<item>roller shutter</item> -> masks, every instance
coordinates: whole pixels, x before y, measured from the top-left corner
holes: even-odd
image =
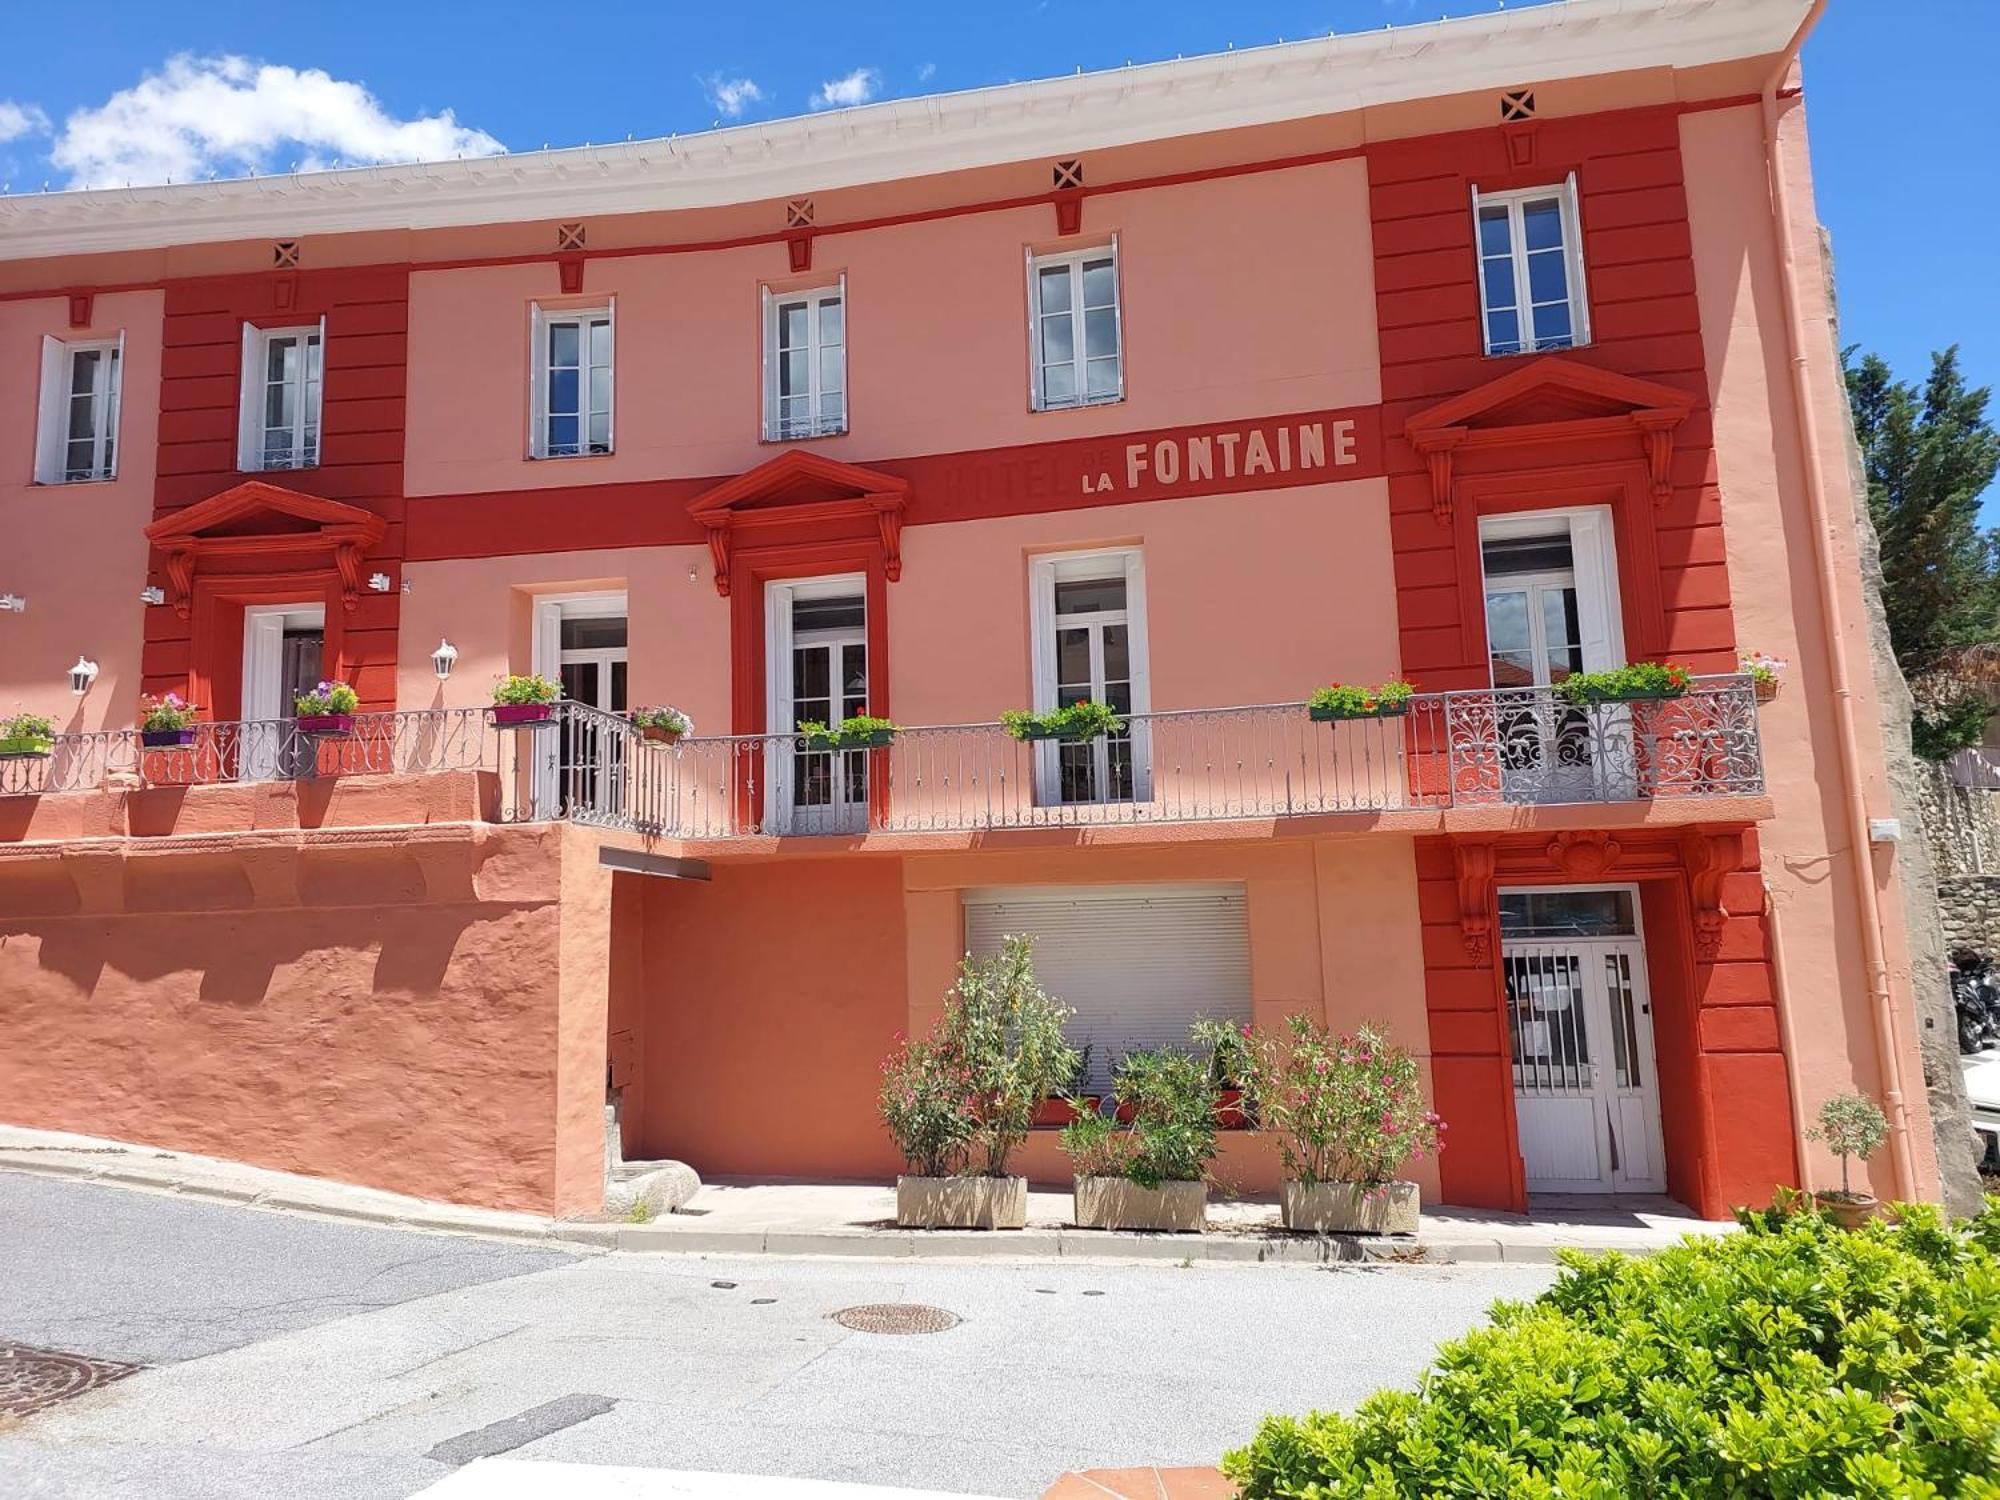
[[[975,956],[996,953],[1008,934],[1032,936],[1036,971],[1044,988],[1077,1012],[1068,1029],[1074,1044],[1093,1043],[1092,1086],[1102,1088],[1117,1057],[1127,1051],[1187,1043],[1190,1023],[1199,1016],[1246,1023],[1251,1015],[1246,895],[1241,885],[1149,885],[968,891],[964,897],[966,945]]]

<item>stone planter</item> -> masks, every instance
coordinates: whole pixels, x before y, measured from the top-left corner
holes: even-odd
[[[1877,1214],[1879,1199],[1865,1194],[1844,1194],[1836,1192],[1821,1192],[1814,1195],[1819,1208],[1841,1228],[1849,1230],[1859,1229]]]
[[[1026,1226],[1027,1185],[1025,1177],[930,1177],[900,1176],[897,1181],[897,1224],[903,1227],[942,1228],[1019,1229]]]
[[[1286,1229],[1313,1233],[1416,1234],[1419,1228],[1420,1190],[1416,1182],[1397,1181],[1386,1184],[1371,1196],[1356,1184],[1338,1183],[1305,1184],[1287,1181],[1282,1188],[1282,1217]]]
[[[1074,1184],[1074,1222],[1082,1228],[1200,1233],[1204,1228],[1208,1184],[1198,1181],[1164,1182],[1155,1188],[1147,1188],[1122,1177],[1078,1177]]]

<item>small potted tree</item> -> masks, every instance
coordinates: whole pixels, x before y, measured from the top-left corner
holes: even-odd
[[[539,674],[511,674],[500,679],[493,689],[491,713],[496,727],[527,727],[549,722],[553,716],[553,707],[562,694],[559,684]]]
[[[54,725],[51,719],[42,715],[22,712],[0,722],[0,759],[45,759],[53,753]]]
[[[1194,1232],[1205,1228],[1208,1165],[1217,1154],[1217,1094],[1206,1060],[1183,1051],[1162,1050],[1128,1053],[1120,1062],[1113,1090],[1121,1106],[1129,1106],[1130,1118],[1124,1122],[1098,1114],[1081,1115],[1062,1132],[1061,1145],[1074,1167],[1074,1219],[1079,1227]]]
[[[1070,1011],[1043,991],[1033,973],[1031,939],[1010,936],[998,955],[964,960],[942,1016],[928,1039],[905,1046],[888,1061],[881,1098],[884,1118],[913,1171],[897,1179],[898,1223],[909,1227],[1022,1228],[1026,1221],[1026,1179],[1008,1174],[1009,1157],[1025,1141],[1041,1101],[1075,1070],[1077,1055],[1062,1036]],[[960,1118],[956,1124],[933,1118],[948,1103]],[[941,1142],[944,1149],[912,1150]]]
[[[322,680],[310,691],[294,695],[295,724],[299,732],[308,736],[333,737],[351,734],[359,700],[355,689],[346,682]]]
[[[1771,702],[1777,697],[1784,673],[1788,667],[1788,661],[1760,652],[1753,652],[1740,657],[1739,668],[1751,680],[1755,701],[1761,704]]]
[[[1573,673],[1553,686],[1555,694],[1575,706],[1666,700],[1685,696],[1692,683],[1692,673],[1684,666],[1674,664],[1640,663],[1603,671]]]
[[[1857,1229],[1875,1215],[1880,1203],[1870,1194],[1852,1190],[1849,1158],[1866,1162],[1888,1137],[1888,1123],[1881,1109],[1863,1093],[1852,1092],[1830,1097],[1820,1107],[1817,1126],[1807,1131],[1808,1138],[1822,1142],[1840,1158],[1841,1182],[1840,1190],[1815,1192],[1815,1202],[1843,1228]]]
[[[1067,1126],[1081,1114],[1099,1112],[1102,1097],[1084,1092],[1088,1082],[1090,1064],[1094,1051],[1094,1042],[1087,1041],[1075,1052],[1076,1062],[1068,1077],[1040,1102],[1032,1122],[1036,1128],[1059,1128]]]
[[[693,731],[692,719],[683,712],[669,705],[637,707],[629,711],[628,717],[645,741],[671,746]]]
[[[1263,1127],[1278,1132],[1286,1179],[1282,1189],[1282,1220],[1289,1230],[1413,1235],[1419,1227],[1419,1184],[1396,1177],[1408,1161],[1439,1150],[1444,1123],[1425,1106],[1416,1063],[1405,1050],[1390,1045],[1385,1031],[1370,1024],[1336,1038],[1307,1015],[1288,1015],[1284,1035],[1262,1037],[1251,1051],[1253,1090]]]
[[[1107,705],[1087,699],[1080,699],[1070,704],[1049,711],[1009,710],[1002,713],[1000,721],[1006,732],[1017,741],[1057,740],[1083,742],[1124,731],[1126,721]]]
[[[1308,701],[1308,715],[1312,721],[1321,723],[1360,719],[1399,717],[1406,714],[1415,689],[1411,683],[1401,680],[1390,680],[1371,687],[1356,685],[1335,684],[1317,689]]]
[[[901,727],[886,718],[864,714],[855,714],[830,727],[822,721],[801,721],[796,732],[804,739],[807,749],[814,751],[834,751],[878,748],[891,744]]]
[[[141,697],[141,743],[148,748],[189,746],[194,742],[197,707],[173,691],[162,695]]]
[[[1254,1071],[1254,1060],[1251,1054],[1255,1036],[1252,1026],[1200,1018],[1195,1023],[1193,1033],[1196,1043],[1207,1051],[1208,1071],[1217,1096],[1216,1117],[1218,1128],[1227,1131],[1250,1129],[1254,1105],[1249,1094],[1249,1084]]]

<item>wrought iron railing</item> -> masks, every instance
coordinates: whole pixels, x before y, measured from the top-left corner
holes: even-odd
[[[1131,715],[1123,734],[1087,742],[1017,741],[996,724],[912,727],[879,748],[818,751],[794,734],[649,740],[622,715],[564,701],[538,726],[502,727],[482,708],[356,715],[351,733],[335,737],[302,734],[294,721],[201,724],[187,746],[145,747],[136,731],[58,737],[47,758],[0,761],[0,794],[75,791],[108,784],[167,785],[462,770],[490,771],[498,793],[487,815],[511,822],[557,818],[688,839],[1164,824],[1525,803],[1576,803],[1760,793],[1764,787],[1754,693],[1747,678],[1705,678],[1680,699],[1578,706],[1541,687],[1416,695],[1398,716],[1315,723],[1300,703]]]

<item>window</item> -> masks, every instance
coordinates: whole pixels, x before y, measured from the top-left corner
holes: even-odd
[[[1033,564],[1035,631],[1033,650],[1037,709],[1044,711],[1081,700],[1102,702],[1121,715],[1145,715],[1150,708],[1145,626],[1143,557],[1136,549],[1042,557]],[[1144,800],[1150,797],[1148,737],[1143,721],[1128,720],[1126,731],[1081,743],[1039,742],[1038,789],[1042,802],[1067,804]]]
[[[46,336],[43,347],[43,366],[35,470],[37,483],[61,483],[112,479],[116,473],[116,445],[122,372],[122,339],[70,343]]]
[[[324,325],[268,329],[244,325],[243,392],[239,442],[239,468],[244,471],[295,469],[316,466],[320,458]]]
[[[1575,177],[1573,173],[1563,185],[1490,194],[1473,193],[1486,354],[1505,355],[1575,347],[1590,343]]]
[[[765,402],[764,407],[764,438],[769,441],[831,436],[848,430],[845,391],[845,277],[837,286],[799,293],[764,293]]]
[[[1033,409],[1044,410],[1120,401],[1124,394],[1116,239],[1106,248],[1044,256],[1028,256]]]
[[[1549,687],[1578,671],[1606,670],[1623,662],[1612,524],[1608,509],[1588,506],[1574,510],[1538,512],[1483,518],[1480,533],[1490,668],[1493,686],[1502,689]]]
[[[610,454],[613,450],[613,315],[611,307],[548,310],[538,305],[533,310],[533,346],[530,453],[535,459]]]

